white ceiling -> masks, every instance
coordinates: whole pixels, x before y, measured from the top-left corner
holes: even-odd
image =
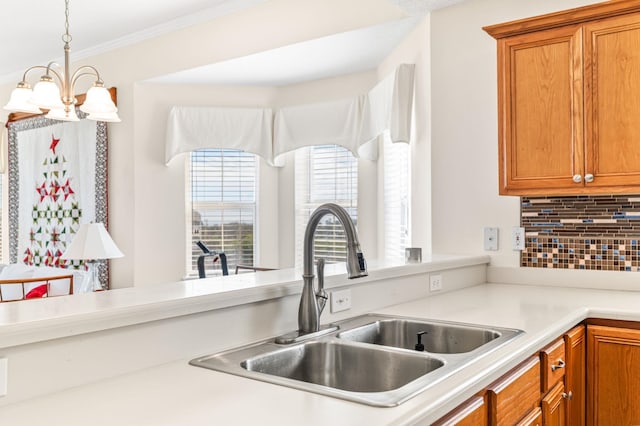
[[[405,19],[333,35],[291,45],[180,72],[149,80],[156,83],[183,84],[251,85],[266,86],[281,86],[365,71],[375,69],[417,24],[418,18]]]
[[[261,3],[267,0],[70,0],[70,25],[72,60],[88,56],[201,22]],[[13,81],[29,66],[44,64],[52,60],[59,60],[63,55],[63,44],[60,38],[64,32],[64,0],[16,0],[3,2],[0,18],[0,82]]]
[[[70,32],[72,36],[72,60],[94,55],[119,47],[259,4],[268,0],[70,0]],[[18,0],[3,3],[0,18],[0,57],[0,83],[16,82],[28,66],[44,64],[52,60],[60,60],[63,54],[61,36],[64,32],[64,0]],[[334,63],[324,66],[326,73],[342,74],[366,69],[375,59],[375,52],[366,56],[347,54],[338,54],[336,49],[330,48],[331,37],[327,37],[324,48],[322,40],[312,41],[315,49],[324,49],[323,58],[327,59],[333,58]],[[410,30],[410,21],[403,21],[387,27],[381,26],[353,34],[346,33],[332,41],[360,43],[366,35],[381,40],[383,29],[397,44],[398,38]],[[465,0],[388,0],[404,9],[407,15],[422,15],[428,11],[458,3]],[[295,53],[295,46],[284,48],[271,52],[286,61],[287,51]],[[204,82],[198,69],[182,76]],[[233,73],[233,63],[219,66],[220,73]],[[375,44],[380,46],[378,56],[390,50],[387,41]],[[285,65],[276,66],[279,70],[286,69]],[[242,60],[237,60],[245,70]],[[224,80],[213,75],[219,82]],[[361,64],[356,63],[358,59],[362,60]],[[253,66],[249,69],[261,69]]]

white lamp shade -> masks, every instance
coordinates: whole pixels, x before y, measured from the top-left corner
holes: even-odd
[[[9,102],[4,106],[4,109],[14,112],[21,112],[39,114],[42,112],[37,106],[29,102],[32,96],[32,90],[28,88],[24,87],[17,87],[12,91]]]
[[[124,256],[113,241],[102,223],[89,223],[87,224],[82,224],[76,233],[71,243],[65,252],[61,257],[62,259],[81,260],[95,260],[117,258]]]
[[[63,109],[64,105],[61,100],[60,91],[57,85],[53,81],[41,80],[34,87],[32,95],[29,102],[43,109]]]
[[[51,109],[45,116],[46,118],[58,120],[63,121],[80,121],[75,111],[75,108],[71,107],[68,112],[63,109]]]
[[[94,121],[111,122],[121,122],[121,120],[115,111],[111,113],[91,113],[86,116],[87,119],[96,120]]]
[[[113,113],[117,112],[117,108],[111,99],[111,95],[106,88],[99,86],[92,86],[87,92],[84,103],[80,106],[80,110],[89,114],[98,114]]]

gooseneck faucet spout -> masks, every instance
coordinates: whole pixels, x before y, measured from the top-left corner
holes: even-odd
[[[346,210],[337,204],[328,203],[320,206],[311,215],[305,231],[303,246],[303,289],[299,307],[298,317],[299,333],[304,334],[317,332],[320,328],[320,316],[326,302],[327,296],[324,290],[324,259],[320,259],[318,263],[318,292],[314,291],[314,280],[313,265],[314,253],[313,244],[315,231],[322,218],[328,214],[333,214],[339,221],[343,227],[347,242],[347,257],[346,266],[349,279],[367,276],[366,263],[358,239],[356,228]]]

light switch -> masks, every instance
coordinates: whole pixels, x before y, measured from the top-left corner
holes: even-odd
[[[512,227],[512,249],[515,250],[520,250],[520,251],[525,249],[525,229],[522,227]]]

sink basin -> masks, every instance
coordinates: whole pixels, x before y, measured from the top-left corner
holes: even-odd
[[[383,392],[396,389],[443,366],[443,360],[417,354],[386,350],[372,350],[366,347],[350,345],[333,341],[317,341],[279,350],[245,360],[240,364],[246,370],[288,378],[352,392]]]
[[[522,331],[512,329],[369,314],[331,324],[338,330],[319,336],[313,336],[305,342],[284,345],[275,343],[274,339],[269,339],[246,346],[190,360],[191,365],[261,381],[365,404],[380,407],[396,406],[423,391],[432,388],[442,381],[518,336]],[[426,352],[415,351],[416,333],[426,331],[423,341]]]
[[[417,333],[425,332],[421,339],[425,352],[444,354],[453,354],[470,352],[500,337],[501,333],[495,330],[476,326],[452,324],[443,322],[423,321],[404,319],[385,319],[360,327],[339,333],[338,337],[347,340],[414,350],[417,340]]]

